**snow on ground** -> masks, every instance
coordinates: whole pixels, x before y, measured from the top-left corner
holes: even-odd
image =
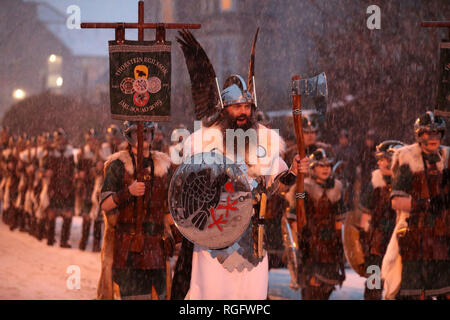
[[[81,217],[75,217],[73,222],[71,246],[76,249],[64,249],[59,247],[60,232],[62,219],[57,218],[56,236],[57,242],[53,247],[47,246],[46,240],[39,241],[28,234],[17,230],[11,232],[4,223],[0,221],[0,299],[7,300],[11,299],[18,300],[26,299],[39,300],[43,299],[47,300],[60,299],[64,300],[95,299],[97,283],[100,272],[100,254],[89,251],[85,252],[78,250],[77,246],[81,228]],[[67,272],[68,267],[74,265],[80,267],[80,290],[70,290],[67,285],[67,281],[71,273]],[[92,238],[87,249],[90,250],[92,245]]]
[[[59,248],[60,230],[63,219],[57,218],[56,237],[57,242],[53,247],[47,246],[46,240],[39,241],[28,234],[16,230],[11,232],[8,227],[0,220],[0,300],[51,300],[55,299],[66,300],[88,300],[95,299],[98,279],[100,272],[100,253],[92,253],[92,234],[89,240],[87,251],[78,251],[78,243],[81,232],[82,217],[73,217],[71,236],[72,249]],[[280,299],[297,300],[301,298],[299,291],[294,291],[289,288],[290,277],[287,269],[271,269],[269,277],[269,295],[271,299]],[[338,300],[359,300],[363,298],[364,279],[360,277],[351,269],[346,269],[347,277],[342,288],[333,292],[331,299]],[[68,269],[71,266],[78,266],[80,271],[80,289],[70,289],[69,277],[74,277]]]
[[[299,290],[295,291],[289,288],[290,278],[289,271],[286,269],[271,269],[269,275],[269,298],[276,300],[298,300],[302,298]],[[365,278],[360,277],[353,269],[346,269],[346,279],[343,284],[342,288],[337,288],[332,294],[330,298],[332,300],[363,300],[363,295],[365,283]]]

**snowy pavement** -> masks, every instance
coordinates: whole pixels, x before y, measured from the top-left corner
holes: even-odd
[[[0,299],[27,299],[38,300],[42,299],[51,300],[55,299],[68,300],[74,300],[95,299],[97,283],[100,270],[100,253],[84,252],[77,249],[64,249],[56,245],[52,247],[46,245],[46,240],[39,241],[28,234],[16,230],[12,232],[4,223],[0,221]],[[66,283],[71,273],[67,273],[69,266],[78,266],[80,271],[80,290],[72,290]],[[71,243],[73,248],[77,248],[77,243],[81,228],[81,218],[75,216],[72,229],[73,235]],[[57,218],[56,238],[58,242],[62,220]],[[90,239],[89,249],[91,249],[92,239]]]
[[[39,241],[27,234],[16,230],[11,232],[8,227],[0,220],[0,300],[20,300],[24,299],[37,300],[88,300],[95,299],[98,279],[100,272],[100,254],[91,252],[92,246],[92,234],[89,240],[88,251],[83,252],[77,249],[81,231],[82,217],[74,217],[72,226],[71,237],[72,249],[62,249],[58,245],[62,219],[57,218],[56,235],[57,244],[52,247],[47,246],[45,240]],[[290,277],[287,269],[271,269],[269,277],[269,295],[271,299],[281,299],[296,300],[300,299],[300,293],[289,288]],[[360,277],[350,269],[346,269],[347,277],[342,288],[333,292],[331,299],[338,300],[359,300],[363,298],[364,279]],[[70,280],[74,275],[71,270],[73,266],[80,271],[80,289],[72,288]]]
[[[271,269],[269,275],[269,298],[275,300],[299,300],[301,297],[299,290],[295,291],[289,288],[290,278],[289,271],[286,269]],[[362,278],[351,269],[346,269],[346,279],[343,284],[342,288],[335,289],[330,298],[332,300],[363,300],[363,295],[365,282],[365,278]]]

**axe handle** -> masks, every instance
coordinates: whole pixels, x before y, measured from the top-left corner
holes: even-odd
[[[263,257],[263,252],[264,232],[264,225],[259,225],[258,228],[258,257],[261,258]],[[267,197],[265,193],[262,193],[261,196],[260,206],[259,215],[260,219],[265,219],[267,201]]]
[[[294,92],[292,96],[293,117],[296,137],[297,141],[298,154],[302,160],[305,156],[305,148],[302,125],[301,108],[301,95],[297,94]],[[304,198],[296,197],[296,205],[297,225],[297,229],[299,235],[301,230],[306,224],[306,216],[304,202]],[[304,194],[304,173],[298,173],[297,176],[296,194]],[[300,80],[300,76],[297,75],[293,76],[292,81]]]

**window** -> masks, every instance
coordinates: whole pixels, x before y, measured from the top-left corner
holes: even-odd
[[[233,11],[234,7],[234,1],[232,0],[220,0],[220,7],[222,12],[226,12]]]

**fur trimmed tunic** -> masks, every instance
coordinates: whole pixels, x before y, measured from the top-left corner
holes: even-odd
[[[183,238],[182,248],[177,262],[172,289],[172,299],[208,300],[212,299],[221,300],[258,300],[267,298],[268,282],[268,260],[267,253],[261,262],[250,270],[245,268],[241,271],[235,269],[230,273],[217,259],[213,258],[207,249],[194,244]],[[278,174],[289,169],[279,155],[284,149],[284,142],[277,132],[258,124],[257,135],[257,143],[250,143],[250,151],[244,155],[248,169],[247,175],[252,179],[264,175],[267,186],[271,185]],[[192,155],[217,149],[231,159],[235,159],[234,152],[227,153],[223,141],[222,130],[216,126],[203,128],[195,132],[186,140],[183,150],[184,159],[188,159]],[[256,161],[252,162],[252,155],[256,155]],[[234,255],[241,259],[236,251]]]
[[[303,229],[299,244],[299,248],[302,257],[301,259],[302,269],[300,273],[300,285],[304,287],[308,286],[310,281],[313,276],[324,286],[333,287],[336,285],[341,284],[345,276],[343,272],[344,251],[343,248],[341,230],[336,230],[336,223],[343,221],[347,210],[342,197],[343,191],[342,184],[339,180],[335,179],[331,186],[327,186],[320,184],[311,178],[305,178],[305,193],[307,194],[305,204],[306,219],[307,223]]]
[[[151,176],[151,163],[150,158],[144,158],[143,166],[146,189],[152,191],[144,194],[144,206],[147,210],[143,221],[144,245],[142,252],[130,252],[131,242],[136,229],[136,197],[132,196],[129,202],[105,214],[106,221],[104,239],[102,250],[102,269],[98,289],[98,299],[113,299],[113,268],[119,269],[160,270],[165,268],[165,256],[162,237],[165,231],[164,216],[168,213],[167,196],[168,182],[171,164],[170,158],[166,154],[151,150],[151,158],[153,162],[153,179],[146,179],[147,176]],[[104,165],[105,177],[100,197],[100,204],[111,195],[131,185],[135,179],[135,170],[129,151],[120,151],[110,156]]]
[[[396,222],[396,212],[392,209],[390,199],[392,188],[392,177],[383,175],[380,169],[378,169],[373,171],[371,181],[363,194],[362,194],[360,202],[360,209],[365,213],[371,215],[370,225],[367,239],[368,245],[366,256],[371,255],[375,255],[380,257],[384,256]]]
[[[52,170],[53,174],[48,187],[49,209],[73,209],[75,202],[75,186],[74,182],[75,166],[73,147],[69,145],[66,145],[63,151],[53,150],[48,154],[44,160],[44,168],[47,170]]]
[[[450,217],[449,204],[450,180],[449,162],[450,148],[442,145],[437,154],[433,156],[422,153],[422,148],[416,143],[399,149],[394,155],[393,164],[394,179],[392,197],[412,197],[412,212],[401,214],[390,242],[382,267],[382,275],[386,280],[395,283],[400,282],[392,274],[392,268],[396,267],[398,278],[401,272],[401,281],[399,295],[404,296],[419,296],[423,294],[430,296],[450,293]],[[395,289],[392,285],[388,284],[392,289],[389,296],[394,297]],[[397,255],[401,258],[401,264],[398,263]]]

